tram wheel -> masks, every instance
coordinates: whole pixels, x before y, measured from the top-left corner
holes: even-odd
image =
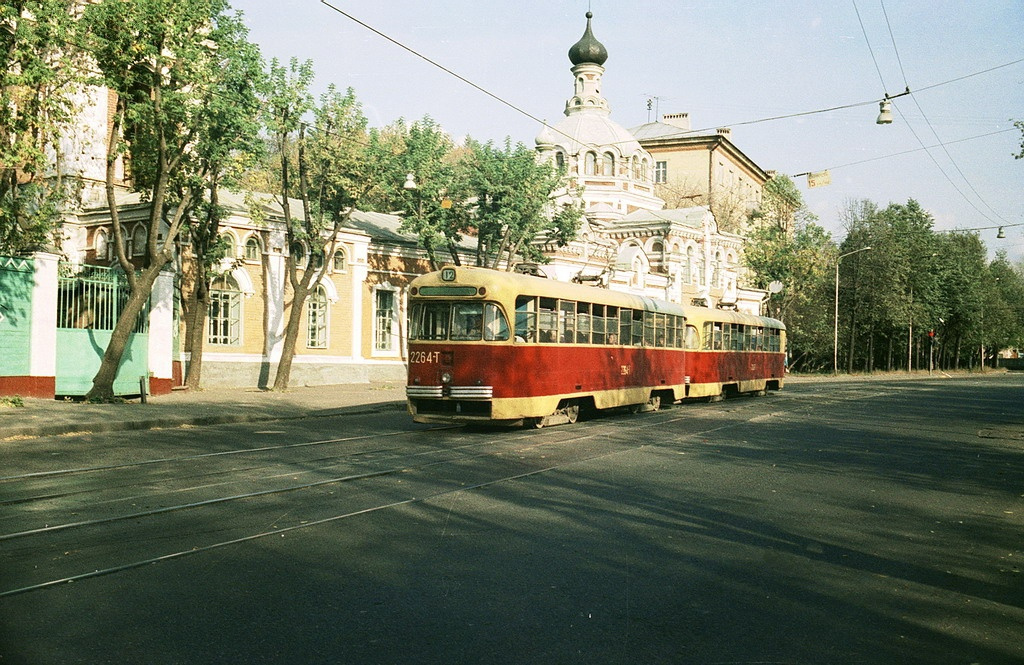
[[[564,409],[564,413],[570,425],[576,423],[579,417],[580,409],[579,404],[571,404]]]
[[[653,411],[658,411],[661,406],[661,395],[652,395],[652,396],[648,403],[648,410]]]

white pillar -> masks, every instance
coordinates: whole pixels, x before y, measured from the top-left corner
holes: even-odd
[[[29,377],[56,377],[56,346],[59,256],[50,253],[40,252],[33,255],[35,285],[32,296],[30,329],[31,333],[29,366]]]
[[[351,289],[351,356],[356,363],[363,358],[363,344],[364,294],[366,282],[368,276],[367,247],[363,245],[354,245],[353,260],[350,267],[352,272]],[[373,304],[371,300],[370,311],[371,317]]]
[[[152,288],[150,299],[148,357],[148,369],[150,377],[150,389],[158,393],[170,391],[173,375],[173,352],[174,324],[173,309],[174,287],[174,272],[162,271],[158,276]]]
[[[284,316],[284,295],[286,279],[286,259],[282,252],[272,251],[267,257],[266,294],[267,300],[267,321],[266,342],[264,354],[267,361],[274,362],[280,360],[283,342],[285,321]]]

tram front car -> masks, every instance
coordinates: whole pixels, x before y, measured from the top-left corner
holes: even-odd
[[[415,421],[424,423],[517,422],[524,418],[522,400],[514,391],[529,390],[529,377],[515,364],[523,359],[517,359],[507,312],[514,311],[514,294],[511,303],[505,302],[513,291],[503,284],[506,273],[473,267],[445,267],[438,271],[418,277],[411,282],[408,333],[409,366],[407,388],[408,408]]]

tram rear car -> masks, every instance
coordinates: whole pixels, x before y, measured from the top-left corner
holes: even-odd
[[[763,358],[728,359],[736,353],[709,343],[709,349],[693,361],[697,375],[691,376],[689,355],[701,348],[702,327],[707,324],[709,339],[714,339],[714,315],[730,320],[719,339],[732,345],[733,326],[743,315],[707,309],[704,319],[675,304],[634,295],[529,276],[471,267],[448,267],[415,279],[410,288],[408,408],[416,422],[453,423],[481,422],[542,425],[575,422],[581,410],[630,406],[639,409],[657,409],[661,404],[722,391],[734,380],[736,392],[781,388],[782,361]],[[772,371],[775,364],[779,372],[771,384],[753,375]],[[759,323],[763,331],[766,321],[778,331],[782,324],[758,317],[746,317]]]

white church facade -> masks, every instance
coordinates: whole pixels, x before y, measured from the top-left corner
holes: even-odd
[[[681,303],[731,308],[759,315],[766,292],[742,286],[743,236],[721,231],[708,206],[665,210],[665,202],[654,193],[653,158],[629,131],[611,119],[611,108],[601,91],[608,51],[592,34],[592,12],[588,12],[585,33],[568,51],[573,79],[573,94],[566,102],[563,121],[545,125],[535,140],[539,157],[554,164],[566,173],[567,189],[578,192],[584,204],[585,219],[575,240],[562,247],[537,239],[550,262],[541,269],[551,278],[595,284]]]

